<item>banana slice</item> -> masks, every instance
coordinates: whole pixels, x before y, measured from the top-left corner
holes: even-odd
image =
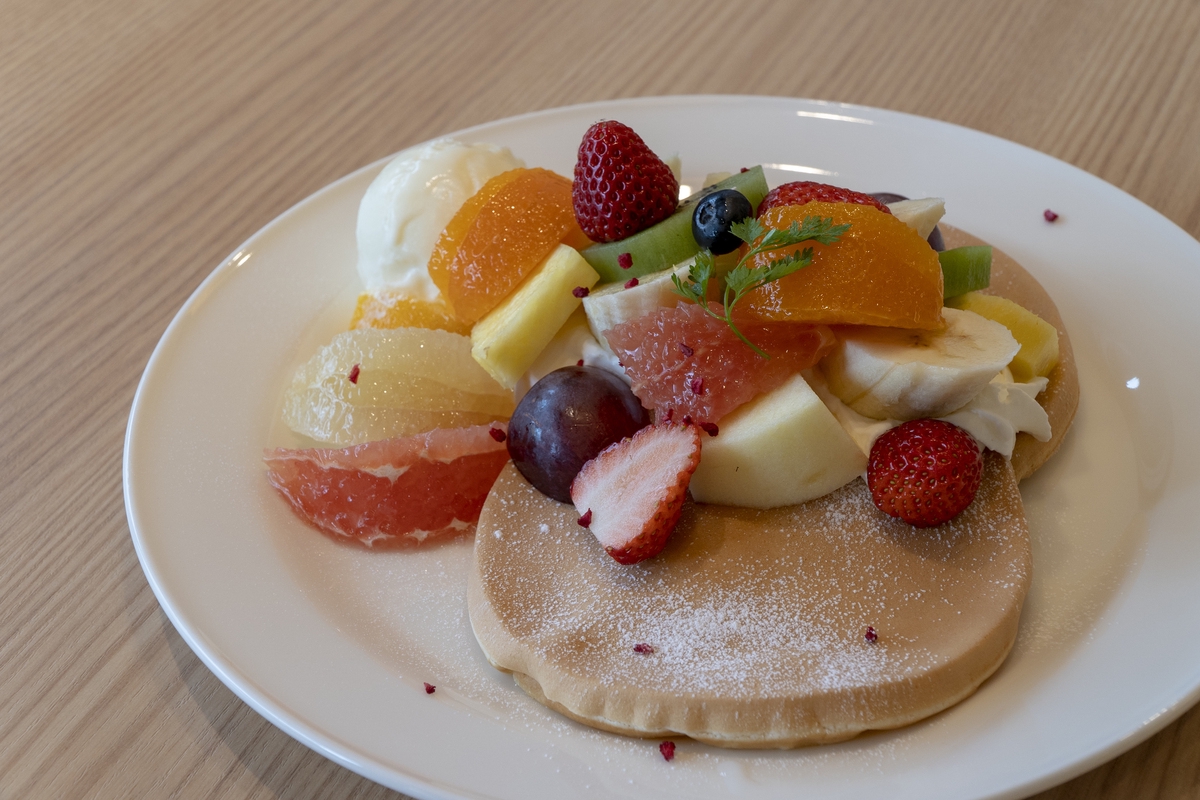
[[[594,291],[584,298],[583,303],[589,326],[596,338],[607,351],[611,352],[603,333],[621,323],[653,312],[664,307],[675,307],[684,299],[675,293],[671,275],[678,275],[681,279],[686,279],[694,259],[688,259],[675,267],[641,278],[638,285],[628,288],[619,283],[612,283]]]
[[[923,198],[918,199],[898,201],[888,204],[888,208],[894,216],[916,231],[923,238],[927,238],[945,213],[945,206],[943,198]]]
[[[1010,362],[1021,347],[1006,327],[974,313],[944,307],[945,328],[940,331],[914,331],[890,328],[865,327],[847,328],[838,332],[838,344],[821,365],[831,391],[854,410],[869,418],[905,420],[946,416],[964,406]]]

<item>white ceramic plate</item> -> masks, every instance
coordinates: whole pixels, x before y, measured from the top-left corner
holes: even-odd
[[[1016,144],[940,122],[880,110],[792,99],[745,97],[680,97],[619,101],[544,112],[479,126],[457,136],[506,145],[529,163],[570,175],[580,135],[597,118],[617,118],[633,126],[660,155],[681,154],[686,184],[712,172],[763,163],[773,184],[806,177],[861,189],[947,198],[947,221],[993,242],[1025,264],[1055,297],[1075,344],[1082,384],[1080,414],[1059,455],[1022,487],[1034,544],[1035,572],[1016,647],[1000,671],[966,702],[921,724],[832,746],[782,752],[726,751],[685,741],[668,765],[652,743],[608,735],[566,721],[533,702],[487,665],[469,632],[464,593],[471,548],[468,541],[417,553],[371,554],[336,545],[299,522],[264,481],[262,447],[287,439],[277,421],[280,393],[293,367],[346,322],[355,288],[355,220],[359,198],[383,162],[362,169],[305,200],[251,238],[201,285],[172,322],[148,364],[131,411],[124,465],[126,504],[134,543],[154,593],[184,639],[226,685],[285,732],[358,773],[417,797],[538,798],[892,797],[1020,797],[1076,775],[1150,736],[1194,702],[1200,693],[1200,535],[1200,428],[1184,406],[1199,396],[1200,244],[1149,207],[1089,174]],[[1062,215],[1054,225],[1042,220],[1047,207]]]

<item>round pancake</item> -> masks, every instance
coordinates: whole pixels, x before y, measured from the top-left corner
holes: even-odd
[[[1049,376],[1048,388],[1037,398],[1049,415],[1052,434],[1050,441],[1039,442],[1027,433],[1019,433],[1012,457],[1012,463],[1018,482],[1031,475],[1057,451],[1071,425],[1078,405],[1080,392],[1077,370],[1069,337],[1057,308],[1049,295],[1033,276],[1011,257],[994,247],[990,287],[982,292],[1008,298],[1055,326],[1059,333],[1060,362]],[[948,226],[940,225],[947,248],[986,244],[981,239]]]
[[[510,464],[501,474],[481,514],[468,596],[471,623],[486,657],[538,701],[582,723],[622,734],[657,738],[684,735],[723,747],[777,748],[842,741],[866,730],[904,726],[960,702],[998,668],[1012,646],[1030,577],[1030,546],[1017,481],[1031,474],[1058,449],[1074,417],[1080,390],[1070,343],[1053,300],[1030,274],[1004,253],[994,249],[991,292],[1011,299],[1055,325],[1060,335],[1060,360],[1039,400],[1047,410],[1054,435],[1045,444],[1020,433],[1011,463],[988,451],[983,484],[975,502],[956,519],[935,529],[917,530],[877,512],[861,479],[801,506],[761,511],[689,503],[663,555],[632,567],[618,565],[576,521],[576,510],[538,494]],[[942,225],[948,248],[983,242],[967,234]],[[878,633],[874,644],[863,636],[868,625]],[[636,653],[636,644],[650,645],[654,652]]]
[[[866,730],[900,727],[946,708],[972,693],[1003,661],[1014,640],[1031,570],[1030,546],[1017,483],[1007,460],[988,452],[983,485],[974,503],[953,521],[935,529],[917,530],[876,510],[861,479],[808,504],[764,511],[689,503],[663,554],[634,566],[618,565],[577,522],[575,509],[536,492],[510,463],[498,479],[480,517],[467,603],[475,635],[492,665],[515,674],[518,684],[542,703],[588,725],[629,735],[655,737],[685,735],[720,747],[777,748],[841,741]],[[873,644],[864,636],[868,625],[878,633]],[[637,644],[649,645],[653,652],[637,653]]]

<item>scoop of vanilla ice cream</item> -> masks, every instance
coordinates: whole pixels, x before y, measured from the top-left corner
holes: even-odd
[[[428,263],[440,234],[464,202],[473,195],[491,178],[503,172],[525,166],[507,149],[488,144],[467,145],[452,139],[440,139],[402,151],[385,167],[368,188],[360,204],[357,225],[358,273],[368,291],[397,290],[417,299],[435,300],[439,293],[428,272]]]

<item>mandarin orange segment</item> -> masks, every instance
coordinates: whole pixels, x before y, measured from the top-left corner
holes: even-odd
[[[936,252],[913,230],[898,219],[867,205],[815,202],[801,205],[772,207],[760,220],[768,228],[785,228],[811,215],[833,218],[835,224],[851,224],[850,230],[836,243],[826,246],[810,242],[756,256],[752,267],[763,267],[786,253],[812,246],[814,253],[811,265],[747,295],[740,306],[762,320],[803,322],[823,324],[855,324],[920,329],[942,328],[943,285],[941,268]]]
[[[566,238],[577,243],[580,238],[572,204],[571,181],[543,168],[513,170],[494,177],[458,211],[441,235],[429,263],[429,273],[458,319],[472,324],[495,307]]]
[[[385,291],[378,294],[361,293],[349,329],[377,328],[386,329],[409,327],[444,330],[463,335],[469,335],[471,326],[456,319],[450,310],[443,302],[421,300]]]

